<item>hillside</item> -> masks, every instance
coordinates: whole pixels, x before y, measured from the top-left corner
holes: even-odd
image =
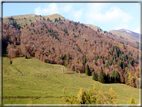
[[[139,44],[140,34],[136,33],[126,29],[120,29],[118,30],[112,30],[108,32],[112,32],[110,33],[114,34],[120,37],[133,42],[138,42]]]
[[[99,32],[103,34],[104,34],[104,31],[100,28],[96,26],[89,24],[84,24],[86,25],[94,30]]]
[[[97,84],[99,89],[100,89],[101,85],[104,85],[104,89],[107,93],[110,88],[111,88],[115,91],[117,96],[118,102],[118,104],[127,104],[127,103],[132,95],[135,99],[137,103],[139,99],[139,89],[134,88],[126,85],[124,84],[117,83],[109,84],[103,84],[92,79],[92,76],[87,76],[83,73],[79,75],[80,74],[70,71],[66,70],[65,66],[54,64],[44,63],[40,61],[33,57],[29,59],[25,59],[24,57],[16,58],[12,59],[13,63],[11,66],[9,63],[10,58],[4,57],[3,58],[3,104],[62,104],[61,100],[63,93],[63,89],[65,86],[67,96],[69,96],[71,92],[75,97],[81,88],[84,90],[88,90],[88,87],[92,88],[95,83]],[[64,72],[62,75],[62,67],[64,67]]]
[[[3,23],[3,43],[7,48],[7,54],[9,58],[21,57],[23,56],[26,58],[34,57],[44,62],[54,64],[59,64],[63,65],[69,69],[73,71],[78,72],[85,73],[85,69],[88,64],[89,66],[89,76],[96,72],[98,76],[100,71],[101,67],[105,75],[112,76],[113,72],[118,72],[118,79],[113,82],[113,79],[107,78],[106,81],[111,83],[116,82],[120,83],[124,83],[133,87],[139,87],[139,55],[138,57],[139,49],[134,48],[137,44],[129,41],[119,37],[108,32],[105,32],[103,35],[101,32],[93,30],[93,29],[81,23],[68,20],[63,20],[60,18],[58,19],[54,17],[56,19],[52,22],[51,19],[45,20],[40,20],[34,21],[27,25],[23,28],[17,29],[17,23],[14,22],[12,25]]]
[[[54,22],[56,17],[58,20],[60,18],[62,20],[67,20],[65,18],[58,14],[49,15],[45,16],[32,14],[28,14],[26,15],[22,15],[12,16],[8,16],[3,18],[3,22],[8,24],[9,22],[9,24],[13,22],[14,21],[16,21],[18,25],[20,25],[23,29],[24,27],[25,26],[31,23],[32,22],[36,22],[38,20],[47,20],[48,18],[52,21]]]

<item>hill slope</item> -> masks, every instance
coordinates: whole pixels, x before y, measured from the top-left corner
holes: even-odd
[[[126,29],[120,29],[118,30],[112,30],[110,31],[111,33],[116,35],[122,38],[124,38],[130,41],[134,42],[138,42],[139,44],[140,34],[136,33]]]
[[[59,20],[59,18],[62,20],[67,20],[65,18],[58,14],[54,14],[45,16],[32,14],[28,14],[26,15],[22,15],[12,16],[8,16],[3,18],[3,22],[8,24],[9,22],[9,24],[13,22],[14,21],[18,22],[16,23],[18,24],[22,27],[24,28],[25,25],[26,27],[26,25],[31,23],[32,22],[36,22],[38,20],[48,20],[49,17],[49,21],[50,20],[54,22],[55,20],[55,18]]]
[[[12,65],[9,64],[9,60],[7,57],[3,57],[3,104],[61,104],[61,98],[63,94],[63,89],[65,86],[66,90],[66,95],[70,95],[71,92],[75,97],[81,88],[84,90],[88,90],[88,87],[93,87],[94,83],[96,83],[100,89],[102,83],[92,80],[92,76],[86,76],[85,74],[81,74],[80,78],[78,74],[74,72],[70,71],[69,71],[64,68],[64,74],[62,74],[62,65],[52,64],[45,63],[41,62],[35,58],[26,59],[22,57],[20,58],[16,58],[12,59],[13,63]],[[118,104],[127,104],[127,103],[132,95],[135,99],[137,103],[139,99],[139,89],[134,88],[126,85],[124,84],[115,83],[113,84],[103,84],[104,86],[104,90],[108,92],[108,91],[111,87],[116,93],[118,100]]]
[[[35,22],[32,22],[19,30],[11,25],[3,23],[3,38],[5,38],[3,42],[7,45],[8,58],[13,58],[21,56],[25,56],[25,58],[35,57],[40,60],[47,63],[58,64],[64,65],[69,69],[74,71],[84,73],[85,71],[85,67],[89,64],[90,74],[91,76],[95,71],[99,75],[100,70],[102,66],[102,68],[104,73],[111,76],[114,70],[119,73],[120,77],[117,81],[107,80],[110,82],[118,82],[125,83],[134,87],[138,87],[139,70],[139,66],[138,55],[139,50],[130,46],[131,45],[135,46],[136,43],[129,42],[127,45],[127,40],[125,40],[112,34],[107,32],[104,34],[94,30],[83,24],[76,22],[68,20],[59,20],[53,22],[49,20],[39,20]],[[136,80],[131,82],[128,77],[130,72],[132,77]],[[15,26],[15,22],[13,25]]]
[[[104,33],[104,31],[100,28],[96,26],[89,24],[84,24],[96,31],[98,31],[102,33],[103,35]]]

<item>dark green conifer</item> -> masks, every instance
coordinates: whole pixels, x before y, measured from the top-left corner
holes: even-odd
[[[86,75],[90,76],[90,72],[88,64],[87,63],[85,70]]]
[[[102,83],[105,83],[104,74],[102,68],[102,66],[99,74],[98,81]]]
[[[94,70],[93,75],[93,80],[98,81],[98,75]]]
[[[111,77],[111,82],[115,82],[115,70],[113,70]]]

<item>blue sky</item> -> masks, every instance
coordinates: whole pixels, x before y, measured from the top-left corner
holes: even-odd
[[[138,3],[3,3],[3,17],[17,15],[31,14],[44,15],[48,15],[57,13],[61,15],[67,19],[75,21],[82,23],[91,24],[99,27],[106,31],[124,28],[127,29],[140,33],[140,9],[140,4]]]

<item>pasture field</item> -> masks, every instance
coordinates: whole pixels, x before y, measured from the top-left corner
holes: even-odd
[[[92,79],[92,76],[88,76],[84,73],[80,75],[72,71],[68,71],[64,66],[64,72],[62,75],[62,65],[52,64],[42,62],[35,58],[26,59],[23,57],[16,58],[12,59],[13,63],[11,64],[9,63],[10,59],[7,57],[3,57],[3,64],[2,62],[3,70],[3,104],[62,104],[62,101],[61,101],[63,93],[63,89],[65,86],[66,95],[70,95],[71,92],[76,97],[81,87],[84,90],[88,90],[88,89],[93,87],[94,83],[96,83],[100,89],[101,85],[104,85],[104,90],[108,92],[108,90],[112,87],[116,94],[118,99],[118,104],[127,104],[127,103],[132,95],[135,99],[137,103],[139,99],[139,89],[128,86],[124,84],[115,83],[111,84],[103,84]]]

